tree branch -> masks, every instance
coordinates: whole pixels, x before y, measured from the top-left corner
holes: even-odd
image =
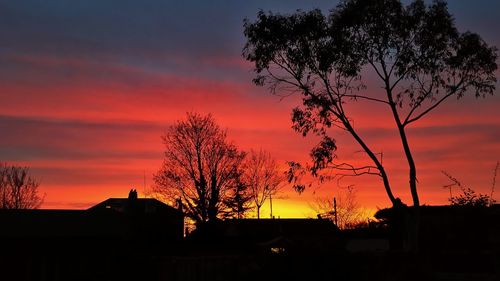
[[[389,102],[388,102],[384,100],[379,99],[366,96],[362,95],[342,95],[345,97],[349,97],[355,99],[355,100],[359,98],[381,103],[389,105]]]
[[[454,87],[452,91],[444,96],[434,104],[416,116],[416,117],[409,119],[410,115],[408,115],[402,126],[406,126],[420,119],[427,114],[433,110],[437,107],[444,101],[448,98],[456,93],[459,88],[460,88],[463,81],[462,80],[459,84]]]

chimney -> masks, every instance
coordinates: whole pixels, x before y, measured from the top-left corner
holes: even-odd
[[[126,212],[130,214],[135,214],[138,212],[137,207],[138,209],[137,203],[138,199],[137,192],[135,189],[131,189],[129,193],[128,199],[126,205]]]
[[[129,201],[136,201],[138,197],[137,192],[135,189],[131,189],[128,196]]]

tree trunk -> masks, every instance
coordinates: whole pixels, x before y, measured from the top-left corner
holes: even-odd
[[[392,97],[392,93],[389,89],[388,82],[386,86],[389,103],[390,104],[394,119],[396,123],[402,144],[406,158],[408,163],[409,171],[409,182],[413,205],[411,212],[407,217],[409,221],[406,225],[409,227],[407,227],[408,250],[414,252],[418,252],[418,238],[420,222],[420,212],[419,208],[420,206],[418,193],[417,188],[417,177],[416,166],[411,151],[408,141],[404,125],[402,124],[397,111],[397,106],[394,102]]]
[[[419,198],[417,190],[417,179],[416,166],[410,149],[404,128],[401,126],[400,128],[399,126],[399,131],[403,146],[408,163],[409,167],[409,183],[414,207],[418,207],[420,206],[419,202]]]
[[[412,195],[413,207],[409,215],[408,232],[408,242],[409,251],[416,253],[418,252],[419,244],[420,218],[420,207],[419,198],[417,190],[417,176],[416,167],[411,151],[406,134],[405,129],[397,119],[398,128],[400,136],[409,167],[409,182],[411,194]]]
[[[217,204],[220,200],[219,190],[218,189],[216,180],[212,177],[210,185],[210,191],[211,196],[208,200],[208,211],[207,209],[208,215],[208,220],[211,221],[215,221],[219,212],[219,210]]]
[[[382,178],[385,190],[393,206],[398,204],[398,200],[394,196],[391,189],[389,180],[386,172],[382,164],[376,156],[361,138],[347,120],[343,121],[343,123],[346,128],[360,145],[370,158],[376,166],[380,173],[381,178]]]

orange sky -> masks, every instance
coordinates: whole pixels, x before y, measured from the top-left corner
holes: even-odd
[[[41,182],[40,191],[46,194],[44,208],[86,208],[109,197],[124,197],[133,186],[142,192],[145,173],[147,190],[152,183],[151,175],[161,166],[163,148],[160,137],[170,123],[185,116],[187,111],[213,114],[220,125],[228,129],[229,138],[244,150],[263,148],[269,151],[281,162],[307,160],[309,150],[315,143],[314,139],[302,137],[291,130],[290,111],[297,103],[296,97],[282,100],[251,84],[251,66],[239,56],[243,43],[242,18],[254,16],[259,7],[276,11],[292,11],[297,8],[331,7],[331,2],[321,1],[304,4],[296,1],[267,4],[263,1],[254,4],[228,5],[231,11],[208,9],[206,17],[195,7],[176,6],[172,8],[153,1],[138,12],[130,2],[109,15],[107,7],[94,2],[77,10],[56,1],[44,7],[7,5],[6,25],[0,28],[0,33],[5,40],[0,52],[0,161],[30,166]],[[489,193],[495,164],[500,158],[500,97],[497,89],[496,96],[477,100],[466,98],[459,101],[453,100],[413,126],[408,133],[418,168],[419,189],[422,202],[428,204],[447,204],[448,191],[441,187],[449,182],[439,171],[446,170],[480,193]],[[360,102],[352,107],[356,126],[377,151],[382,151],[396,195],[409,202],[407,171],[391,118],[383,109]],[[283,199],[274,200],[274,215],[284,217],[315,216],[308,204],[317,196],[334,196],[340,188],[336,182],[330,182],[299,195],[288,189],[284,191]],[[496,16],[461,2],[449,5],[462,28],[479,32],[491,44],[497,44],[500,38],[489,28],[492,24],[500,25]],[[370,209],[389,206],[389,201],[378,178],[367,177],[342,180],[340,186],[355,185],[360,205]],[[337,131],[340,161],[365,161],[357,146],[347,134]],[[176,11],[188,11],[193,10],[191,26],[182,26],[183,19],[176,19]],[[126,25],[130,32],[120,32],[119,23]],[[378,91],[378,85],[371,85],[368,91]],[[157,9],[166,15],[147,13]],[[200,42],[208,34],[212,34],[211,40]],[[461,9],[471,9],[469,18]],[[472,17],[482,12],[482,20]]]

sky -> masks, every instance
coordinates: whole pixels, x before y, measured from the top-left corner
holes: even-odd
[[[186,112],[211,113],[220,125],[228,130],[228,138],[243,150],[262,149],[269,150],[278,161],[306,161],[316,139],[302,137],[291,129],[290,112],[298,103],[296,98],[281,99],[252,84],[252,65],[240,57],[244,44],[243,19],[254,19],[259,9],[282,13],[319,8],[325,12],[334,7],[337,1],[228,1],[176,1],[42,0],[0,1],[0,161],[30,167],[33,174],[40,182],[40,192],[45,195],[43,208],[68,209],[83,209],[111,197],[125,197],[133,186],[141,195],[151,189],[152,175],[161,167],[163,148],[161,137],[170,124],[185,117]],[[495,96],[477,100],[468,98],[450,101],[408,130],[417,165],[420,197],[424,204],[446,204],[449,192],[442,186],[449,183],[441,171],[445,170],[482,194],[490,192],[495,164],[500,158],[500,92],[496,89]],[[371,210],[391,205],[378,177],[347,178],[339,182],[328,182],[299,194],[286,187],[280,197],[273,202],[274,215],[281,217],[309,217],[315,215],[310,206],[317,197],[333,197],[353,184],[360,205]],[[397,196],[410,203],[407,172],[400,145],[390,117],[383,109],[359,103],[353,107],[356,126],[377,152],[382,152]],[[448,5],[460,31],[470,30],[478,33],[491,45],[500,46],[500,38],[498,34],[500,1],[485,1],[452,0]],[[357,163],[364,161],[358,146],[344,132],[334,131],[339,147],[339,160]],[[261,213],[269,212],[266,206]]]

